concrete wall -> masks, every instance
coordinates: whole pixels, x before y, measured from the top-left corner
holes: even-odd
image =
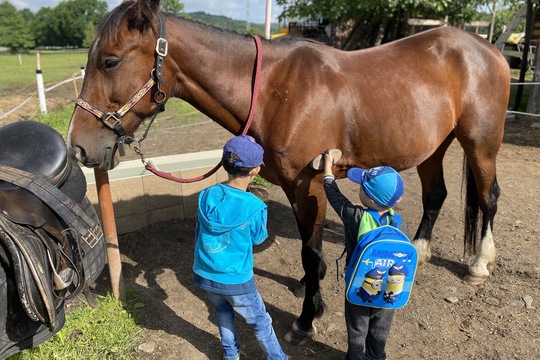
[[[174,219],[194,218],[196,214],[198,193],[204,188],[227,179],[227,173],[221,168],[214,174],[204,180],[190,183],[180,183],[161,178],[147,171],[140,160],[122,162],[114,169],[108,172],[115,216],[116,225],[118,234],[128,233],[158,222]],[[195,153],[160,157],[152,159],[152,165],[162,171],[170,172],[174,177],[193,178],[205,174],[221,161],[222,150]],[[87,182],[87,196],[100,216],[98,199],[93,169],[83,169]]]

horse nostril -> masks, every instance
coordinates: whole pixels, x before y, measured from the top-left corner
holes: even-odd
[[[84,164],[85,158],[84,152],[80,147],[76,146],[71,148],[70,149],[70,156],[71,156],[80,162]]]

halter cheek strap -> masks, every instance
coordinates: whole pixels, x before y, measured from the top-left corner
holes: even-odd
[[[161,88],[161,85],[166,86],[163,76],[163,65],[164,59],[168,52],[168,43],[166,39],[166,21],[163,14],[159,13],[160,34],[156,44],[156,61],[149,80],[127,103],[118,110],[113,112],[105,112],[92,105],[80,97],[76,98],[76,104],[93,114],[107,127],[116,132],[119,136],[118,143],[118,147],[121,157],[125,154],[122,144],[129,144],[135,141],[134,136],[129,135],[122,125],[121,121],[123,116],[139,102],[155,84],[158,90],[154,95],[154,100],[159,106],[158,112],[154,114],[152,119],[149,124],[149,127],[158,113],[165,110],[166,94]],[[145,133],[148,132],[148,128]]]

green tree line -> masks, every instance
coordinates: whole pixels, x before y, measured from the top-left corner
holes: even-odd
[[[436,19],[444,20],[451,25],[461,27],[474,20],[492,21],[494,25],[493,34],[500,34],[504,25],[509,23],[514,13],[525,1],[516,0],[331,0],[277,0],[277,4],[283,6],[283,11],[279,17],[280,23],[297,19],[309,20],[323,18],[329,20],[337,31],[334,35],[334,45],[343,49],[351,50],[369,47],[394,40],[408,35],[407,21],[411,18]],[[28,9],[18,10],[7,0],[1,0],[0,5],[0,46],[8,48],[15,53],[38,47],[63,47],[84,48],[90,45],[94,37],[95,26],[108,10],[106,1],[97,0],[64,0],[55,7],[42,7],[35,14]],[[161,0],[161,7],[164,12],[193,19],[222,28],[240,32],[247,32],[264,35],[264,24],[248,24],[244,21],[231,19],[223,16],[215,16],[200,12],[188,14],[184,12],[184,5],[178,0]],[[273,23],[272,32],[276,32],[278,26]]]
[[[34,48],[53,47],[85,48],[89,47],[95,36],[95,28],[99,21],[109,10],[106,1],[96,0],[64,0],[54,7],[43,7],[34,13],[28,9],[19,10],[7,0],[1,0],[0,5],[0,47],[5,47],[14,52],[23,52]],[[161,11],[178,16],[189,18],[222,28],[239,32],[247,32],[246,21],[235,20],[222,16],[215,16],[200,12],[188,14],[184,12],[184,4],[176,0],[161,0]],[[264,34],[264,24],[251,24],[248,32],[260,35]]]
[[[329,21],[338,32],[334,36],[339,41],[333,45],[344,49],[351,50],[369,47],[407,36],[409,27],[407,21],[412,18],[443,20],[452,26],[461,27],[470,22],[480,20],[494,22],[493,34],[500,34],[504,25],[508,24],[517,10],[526,1],[512,0],[308,0],[275,0],[284,8],[278,20],[291,19],[314,19],[323,18]]]
[[[0,3],[0,46],[8,47],[13,51],[22,51],[38,47],[73,47],[77,48],[88,46],[94,37],[94,26],[107,11],[107,2],[97,0],[72,0],[60,2],[55,8],[42,7],[35,14],[28,9],[18,10],[9,1],[5,0]]]

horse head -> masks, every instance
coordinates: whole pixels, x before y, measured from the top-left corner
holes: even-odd
[[[105,16],[99,24],[97,36],[89,50],[83,87],[71,118],[68,134],[68,145],[78,160],[87,167],[98,167],[103,170],[113,169],[119,162],[115,154],[121,144],[133,142],[133,134],[145,118],[155,115],[161,110],[170,93],[171,86],[167,86],[163,78],[173,79],[163,66],[163,60],[167,53],[167,43],[164,17],[158,13],[159,0],[142,0],[140,1],[125,1]]]

